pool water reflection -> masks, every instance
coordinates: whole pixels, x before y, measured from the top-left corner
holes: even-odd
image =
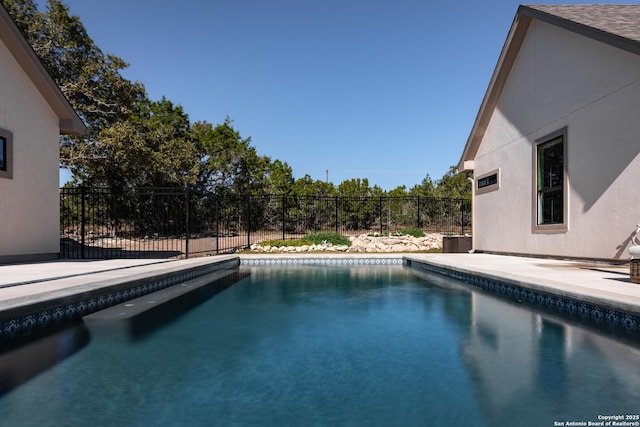
[[[599,414],[637,413],[640,396],[640,347],[626,338],[607,335],[491,296],[449,279],[396,266],[306,267],[241,267],[249,276],[169,322],[159,318],[158,327],[141,334],[130,334],[121,322],[92,329],[90,342],[78,352],[0,398],[0,413],[6,425],[219,425],[257,426],[306,425],[395,425],[552,426],[554,421],[596,421]]]

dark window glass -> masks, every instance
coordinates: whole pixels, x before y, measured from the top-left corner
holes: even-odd
[[[487,187],[491,185],[493,185],[497,184],[497,174],[493,174],[491,175],[477,180],[477,188],[479,189]]]
[[[563,136],[560,136],[537,146],[537,159],[538,163],[537,178],[538,204],[538,224],[560,224],[564,222],[564,199],[563,195],[564,167],[564,157]]]
[[[7,170],[7,143],[6,138],[2,137],[0,137],[0,170],[5,171]]]

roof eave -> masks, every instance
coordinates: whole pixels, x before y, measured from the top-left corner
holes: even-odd
[[[640,44],[636,41],[608,32],[604,31],[536,9],[535,7],[521,5],[518,9],[491,79],[486,93],[457,167],[459,172],[467,172],[469,165],[472,165],[494,109],[495,109],[509,74],[512,68],[530,24],[533,19],[539,20],[624,50],[633,53],[640,55]]]
[[[87,128],[81,120],[59,119],[60,135],[83,135],[87,133]]]
[[[23,70],[33,83],[59,119],[60,134],[84,134],[87,130],[86,126],[65,97],[45,68],[4,7],[0,4],[0,33],[0,37]]]
[[[524,39],[531,20],[529,16],[520,14],[522,5],[518,10],[515,17],[500,55],[470,134],[457,167],[458,172],[470,172],[469,165],[473,165],[473,161],[476,155],[480,144],[490,120],[492,113],[496,106]]]
[[[632,40],[611,32],[605,31],[568,19],[537,9],[533,6],[523,5],[519,7],[518,13],[527,16],[587,37],[613,46],[635,54],[640,54],[640,45],[636,40]]]

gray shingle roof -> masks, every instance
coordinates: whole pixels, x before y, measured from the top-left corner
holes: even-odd
[[[523,7],[557,17],[569,24],[574,23],[596,30],[637,42],[640,42],[640,4],[623,4],[613,5],[592,4],[588,5],[528,5]],[[539,18],[542,16],[534,16],[533,17]]]
[[[474,124],[458,165],[458,171],[472,170],[476,154],[513,64],[532,20],[539,20],[633,53],[640,56],[640,4],[626,4],[610,5],[594,4],[592,5],[524,5],[519,8],[500,56]]]

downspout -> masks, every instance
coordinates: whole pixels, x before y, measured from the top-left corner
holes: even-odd
[[[473,254],[475,251],[475,238],[474,238],[476,227],[476,221],[475,214],[476,216],[475,201],[475,193],[476,189],[474,177],[468,175],[467,179],[471,182],[472,187],[471,196],[471,222],[472,228],[471,239],[471,248],[467,253]]]

